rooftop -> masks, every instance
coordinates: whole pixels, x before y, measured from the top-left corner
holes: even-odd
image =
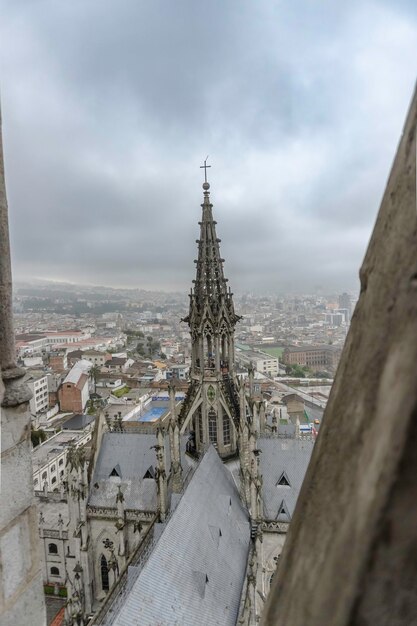
[[[285,438],[278,438],[261,436],[257,442],[257,446],[260,451],[260,472],[263,478],[264,516],[268,520],[275,520],[289,523],[294,512],[295,506],[310,459],[314,445],[314,441],[309,439]]]
[[[236,626],[250,543],[250,527],[247,513],[240,500],[238,492],[229,471],[224,466],[214,448],[210,447],[194,474],[184,494],[167,524],[147,562],[139,573],[130,568],[123,606],[117,614],[105,622],[117,626],[169,626],[176,624],[183,626],[194,626],[201,623],[207,626]]]
[[[32,462],[34,471],[35,471],[44,465],[49,459],[49,457],[56,456],[67,448],[71,442],[76,443],[86,435],[82,432],[67,431],[69,432],[60,432],[53,436],[32,450]]]
[[[88,374],[88,373],[92,366],[91,362],[86,360],[80,360],[73,366],[67,375],[63,382],[64,383],[70,383],[77,384],[83,374]]]

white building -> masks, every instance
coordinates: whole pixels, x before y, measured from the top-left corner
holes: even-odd
[[[187,380],[189,375],[190,366],[186,364],[172,364],[167,367],[165,371],[165,375],[166,379],[172,379],[174,378],[180,380]]]
[[[48,410],[49,403],[48,380],[47,374],[40,372],[29,372],[26,381],[32,392],[32,398],[30,401],[30,411],[32,415],[38,415]]]
[[[110,354],[93,349],[83,351],[82,359],[87,360],[96,366],[101,367],[105,365],[106,361],[112,358]]]
[[[64,431],[56,434],[32,450],[33,480],[33,486],[35,491],[44,490],[46,487],[48,491],[58,490],[65,476],[65,469],[68,447],[72,442],[76,448],[86,444],[90,440],[92,435],[91,426],[87,432],[73,431]]]
[[[64,586],[66,579],[67,558],[74,560],[74,556],[69,554],[68,527],[69,518],[67,501],[64,494],[50,493],[46,494],[39,492],[37,494],[37,501],[39,513],[39,534],[41,546],[41,556],[43,575],[43,583]]]
[[[251,363],[257,372],[270,377],[278,376],[279,372],[279,359],[263,352],[252,350],[242,350],[236,347],[236,359],[241,366],[246,367]]]

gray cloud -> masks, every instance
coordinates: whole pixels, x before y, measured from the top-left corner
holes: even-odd
[[[193,274],[201,196],[200,160],[210,153],[212,194],[226,272],[234,290],[308,290],[319,284],[329,289],[357,287],[357,275],[380,201],[413,86],[417,48],[417,13],[413,2],[273,2],[269,0],[198,3],[193,1],[75,0],[70,3],[0,1],[3,19],[0,29],[0,74],[2,78],[3,124],[15,275],[129,286],[188,290]]]

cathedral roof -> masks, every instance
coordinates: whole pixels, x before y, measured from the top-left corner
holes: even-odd
[[[157,506],[157,495],[156,484],[153,478],[143,479],[149,468],[154,468],[157,463],[154,448],[156,439],[154,434],[129,433],[104,433],[97,462],[95,467],[90,489],[89,502],[90,506],[115,507],[119,484],[125,499],[125,508],[145,511],[156,510]],[[165,450],[168,469],[170,465],[168,440],[166,441]]]
[[[181,624],[181,626],[193,626],[197,624],[231,626],[236,624],[247,563],[250,541],[250,528],[247,512],[242,504],[230,473],[223,465],[215,449],[211,446],[203,458],[145,565],[134,582],[128,582],[126,595],[121,609],[112,622],[113,626],[145,626]]]
[[[289,522],[293,514],[295,506],[310,459],[314,445],[314,441],[309,439],[266,437],[261,436],[257,441],[257,448],[262,452],[259,456],[260,462],[260,473],[263,478],[263,496],[264,516],[266,520],[274,520]],[[282,513],[283,509],[286,513]]]

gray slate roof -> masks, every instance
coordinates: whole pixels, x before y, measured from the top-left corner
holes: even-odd
[[[274,520],[289,522],[293,514],[298,496],[310,459],[314,444],[313,440],[291,438],[285,439],[260,437],[257,442],[257,448],[262,451],[260,455],[260,472],[263,478],[264,517],[268,520]],[[284,472],[291,486],[277,484]],[[279,514],[283,503],[288,514]]]
[[[114,433],[104,433],[90,488],[88,504],[92,506],[111,507],[116,507],[116,499],[119,484],[125,499],[124,504],[126,509],[133,509],[143,511],[157,511],[157,492],[155,480],[151,478],[143,478],[149,468],[152,468],[151,475],[153,475],[157,462],[154,446],[157,442],[156,435],[137,432]],[[181,436],[181,459],[184,479],[190,469],[185,453],[187,436]],[[171,463],[169,437],[166,433],[164,440],[166,469],[169,477]],[[114,469],[119,476],[110,476]]]
[[[247,513],[242,504],[230,473],[223,465],[215,449],[211,447],[202,460],[147,562],[128,591],[121,608],[112,621],[113,626],[236,626],[242,589],[245,576],[250,540],[250,529]]]
[[[157,463],[155,451],[152,447],[156,444],[156,437],[152,434],[130,433],[104,433],[103,438],[90,489],[89,504],[92,506],[115,507],[119,484],[124,496],[126,508],[145,511],[156,510],[157,506],[157,495],[156,484],[153,479],[142,479],[149,467],[154,468]],[[168,441],[165,441],[165,448],[168,471],[170,466]],[[109,476],[115,468],[119,476]]]
[[[95,420],[95,415],[77,414],[65,421],[62,425],[63,430],[81,430],[85,428],[92,422]]]

